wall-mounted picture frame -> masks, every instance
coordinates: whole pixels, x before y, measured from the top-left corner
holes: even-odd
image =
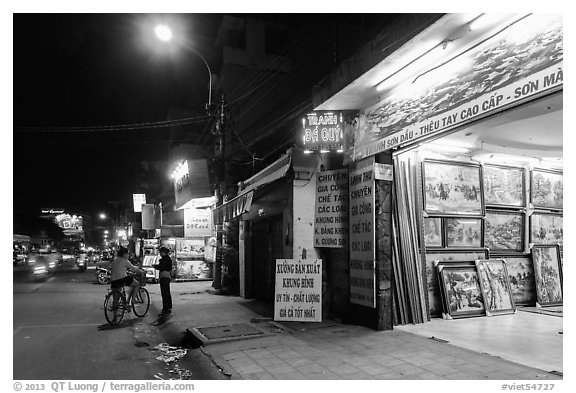
[[[423,217],[423,224],[424,244],[426,248],[439,248],[443,247],[443,232],[442,217]]]
[[[488,248],[491,253],[522,253],[525,249],[525,213],[519,212],[487,209],[484,221],[484,246]]]
[[[516,309],[505,261],[500,258],[498,259],[485,259],[476,261],[476,266],[485,307],[486,316],[515,313]]]
[[[444,312],[452,318],[458,318],[480,316],[485,315],[485,307],[479,282],[479,277],[476,266],[454,266],[439,264],[438,269],[439,280],[443,296],[443,300]]]
[[[536,168],[531,170],[531,186],[530,199],[532,204],[535,209],[548,209],[563,210],[563,173],[559,171],[554,171]]]
[[[536,303],[536,288],[533,264],[531,254],[528,254],[520,256],[505,256],[501,257],[506,261],[506,266],[508,273],[511,288],[514,301],[517,306],[534,306]]]
[[[503,207],[522,207],[526,206],[526,192],[525,169],[521,167],[516,167],[488,164],[484,164],[482,169],[483,181],[484,199],[486,206]]]
[[[424,210],[429,214],[452,216],[484,216],[484,202],[482,184],[482,169],[480,165],[465,162],[445,161],[425,159],[422,164],[423,172]]]
[[[560,246],[534,245],[531,250],[535,276],[536,288],[537,302],[541,307],[563,305],[562,272],[560,260]]]
[[[446,248],[481,248],[483,245],[483,226],[481,218],[469,217],[448,217],[444,219],[445,236]]]
[[[539,212],[534,211],[530,216],[529,221],[529,242],[533,244],[544,245],[554,245],[558,244],[563,245],[563,216],[561,213]]]
[[[441,317],[443,308],[442,303],[442,297],[439,284],[437,270],[435,264],[439,263],[450,264],[457,264],[466,263],[474,266],[475,260],[480,259],[489,259],[490,253],[485,249],[478,249],[474,250],[427,250],[425,256],[425,262],[427,282],[428,307],[431,317]]]

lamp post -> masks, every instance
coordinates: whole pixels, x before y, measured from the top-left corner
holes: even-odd
[[[218,206],[222,205],[223,201],[223,197],[226,191],[225,174],[225,162],[224,158],[225,144],[226,110],[226,104],[224,94],[219,102],[217,112],[214,130],[213,132],[217,138],[215,148],[215,160],[218,167],[218,178],[215,192]],[[208,102],[206,105],[206,111],[211,118],[214,115],[211,101],[212,93],[212,73],[208,63],[201,53],[190,45],[186,45],[186,49],[191,51],[201,58],[209,74],[209,89]],[[213,287],[217,289],[221,288],[222,253],[217,249],[214,266],[213,279]],[[172,31],[167,25],[158,25],[155,29],[155,33],[158,39],[163,42],[167,42],[171,41],[173,37]],[[222,245],[223,235],[221,230],[217,230],[217,243]]]

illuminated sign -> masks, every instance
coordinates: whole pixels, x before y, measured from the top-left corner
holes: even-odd
[[[189,179],[189,172],[188,161],[186,160],[177,166],[172,175],[174,179],[175,188],[179,191],[188,183]]]
[[[343,118],[342,113],[336,112],[320,111],[308,114],[302,120],[304,132],[303,140],[304,142],[304,149],[310,151],[318,151],[322,152],[335,151],[342,152],[343,133],[342,129],[343,123]]]
[[[133,200],[134,208],[134,212],[141,212],[142,210],[142,204],[145,204],[146,202],[146,195],[144,194],[133,194]]]
[[[60,214],[64,213],[64,209],[42,209],[42,214]]]

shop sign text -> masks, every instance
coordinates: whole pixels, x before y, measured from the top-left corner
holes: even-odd
[[[347,244],[348,238],[348,169],[335,170],[320,172],[317,177],[316,190],[314,237],[314,247],[344,248]]]
[[[322,111],[308,114],[303,120],[304,138],[304,149],[311,151],[337,151],[342,149],[343,130],[342,132],[343,118],[342,113],[336,112],[331,112]]]
[[[276,259],[275,282],[274,321],[286,321],[319,322],[322,320],[322,259],[301,259],[297,260],[291,259]]]

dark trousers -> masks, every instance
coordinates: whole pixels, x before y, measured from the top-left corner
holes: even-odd
[[[170,285],[171,279],[166,277],[161,277],[160,280],[160,287],[162,299],[163,306],[162,311],[168,311],[172,309],[172,299],[170,291]]]

